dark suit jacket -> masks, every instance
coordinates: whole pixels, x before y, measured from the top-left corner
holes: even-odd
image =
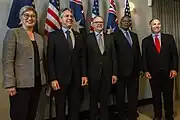
[[[128,76],[133,72],[137,73],[138,76],[139,74],[140,66],[141,56],[139,44],[138,38],[137,34],[130,31],[130,33],[133,43],[132,47],[131,47],[126,38],[121,30],[117,31],[119,32],[114,33],[114,37],[116,50],[117,55],[118,71],[118,76],[120,77],[124,76]]]
[[[92,83],[94,81],[99,80],[101,79],[102,71],[103,69],[103,75],[105,75],[106,80],[107,80],[111,81],[112,75],[117,75],[117,69],[116,56],[114,44],[113,39],[114,38],[110,35],[104,34],[104,42],[105,50],[103,54],[101,54],[97,41],[96,36],[95,38],[95,33],[91,33],[87,35],[86,43],[87,49],[87,59],[88,71],[88,75],[89,83]]]
[[[145,72],[149,72],[153,75],[157,73],[160,70],[164,70],[162,71],[167,72],[169,74],[170,69],[171,70],[178,70],[178,59],[177,48],[175,42],[175,41],[172,35],[166,34],[161,33],[161,47],[160,54],[157,52],[153,39],[152,35],[150,35],[147,37],[143,39],[142,44],[142,48],[143,64],[143,68]]]
[[[75,39],[75,46],[73,50],[70,49],[69,46],[68,40],[66,39],[62,30],[58,30],[60,31],[55,31],[49,34],[48,41],[48,73],[49,81],[57,80],[61,83],[59,84],[69,84],[71,80],[73,73],[73,80],[77,81],[75,82],[80,82],[82,76],[86,76],[86,63],[85,51],[84,46],[85,48],[83,37],[77,32],[73,31]]]

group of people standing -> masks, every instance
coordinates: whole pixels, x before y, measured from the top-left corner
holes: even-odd
[[[73,11],[68,8],[61,9],[59,16],[61,24],[61,29],[50,33],[48,36],[47,47],[41,36],[34,32],[34,28],[37,17],[37,13],[32,6],[24,6],[20,11],[19,15],[22,26],[21,28],[15,28],[8,30],[4,40],[3,49],[3,64],[4,86],[6,88],[9,95],[10,103],[10,116],[12,120],[34,120],[36,115],[40,92],[43,85],[46,84],[46,80],[51,85],[53,94],[55,98],[56,116],[56,120],[65,120],[66,117],[65,112],[66,101],[68,101],[68,120],[79,120],[81,87],[88,86],[90,95],[89,120],[96,120],[98,111],[98,103],[100,103],[100,112],[101,120],[109,120],[108,111],[108,105],[112,84],[116,84],[116,106],[118,113],[118,120],[137,120],[137,116],[136,114],[138,101],[139,79],[140,70],[145,71],[145,76],[149,79],[152,91],[154,111],[154,120],[161,120],[162,116],[162,106],[161,93],[163,93],[164,101],[165,116],[166,120],[174,120],[173,115],[173,79],[176,77],[178,69],[178,57],[177,50],[174,38],[170,35],[161,33],[161,22],[157,19],[152,19],[149,23],[151,28],[152,34],[142,40],[142,55],[141,55],[138,37],[137,34],[129,30],[131,24],[129,16],[123,16],[120,21],[120,26],[119,31],[111,34],[104,33],[104,21],[103,17],[99,16],[94,17],[92,23],[94,30],[93,32],[85,36],[77,32],[72,29],[73,21]],[[125,93],[127,87],[128,107],[128,115],[125,117]],[[47,73],[47,78],[45,77],[45,73]]]

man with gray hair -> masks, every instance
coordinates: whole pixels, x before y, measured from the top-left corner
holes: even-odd
[[[87,85],[86,68],[86,61],[84,43],[83,37],[79,33],[72,30],[73,21],[73,17],[72,10],[68,8],[65,8],[60,10],[60,20],[62,27],[61,29],[53,32],[49,34],[48,39],[48,75],[50,83],[54,93],[55,98],[56,112],[56,120],[65,120],[66,116],[65,115],[66,97],[68,97],[68,120],[79,120],[80,102],[80,90],[81,85],[83,86]]]
[[[92,27],[93,25],[94,30],[93,32],[87,35],[86,43],[87,45],[87,56],[88,76],[89,83],[90,99],[90,115],[89,113],[90,120],[96,120],[98,111],[98,100],[100,103],[100,114],[101,120],[109,120],[108,111],[108,105],[111,87],[111,84],[115,84],[117,80],[117,76],[116,78],[117,73],[116,52],[113,40],[113,36],[111,35],[106,34],[103,32],[104,28],[104,21],[102,17],[101,16],[97,16],[93,18],[93,22]]]

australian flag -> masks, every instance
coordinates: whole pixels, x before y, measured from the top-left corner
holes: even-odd
[[[116,5],[114,1],[115,0],[110,0],[110,6],[108,12],[108,16],[107,29],[107,33],[110,34],[110,33],[118,31],[118,22],[116,12]]]
[[[19,12],[22,7],[27,5],[32,6],[34,6],[33,1],[34,0],[13,0],[13,1],[10,11],[8,20],[7,25],[9,28],[13,28],[20,27],[20,23],[19,25],[20,21],[19,16]]]
[[[73,26],[73,29],[76,31],[81,32],[81,33],[85,31],[84,27],[85,29],[85,23],[84,14],[82,2],[81,0],[70,0],[70,7],[73,11],[73,14],[75,18],[75,22]]]

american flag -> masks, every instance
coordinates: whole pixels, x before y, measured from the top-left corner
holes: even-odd
[[[115,0],[110,0],[110,6],[108,12],[108,18],[107,29],[107,33],[110,34],[110,33],[118,31],[118,22],[116,12],[116,5],[114,1]]]
[[[75,23],[73,24],[73,28],[74,30],[79,32],[83,29],[84,31],[83,27],[84,29],[85,23],[84,14],[82,2],[81,0],[70,0],[70,7],[73,11],[73,14],[75,18]]]
[[[94,0],[93,6],[92,9],[92,20],[95,16],[99,15],[99,1],[98,0]],[[93,27],[91,26],[90,25],[90,30],[93,31]],[[91,24],[92,26],[92,23]]]
[[[129,1],[127,0],[125,0],[125,5],[124,14],[125,16],[129,16],[129,17],[131,21],[132,24],[131,12],[130,11]]]
[[[46,34],[53,31],[60,29],[61,24],[60,26],[59,13],[60,8],[59,1],[60,0],[49,0],[49,5],[48,7],[46,20],[45,25],[45,34]]]

